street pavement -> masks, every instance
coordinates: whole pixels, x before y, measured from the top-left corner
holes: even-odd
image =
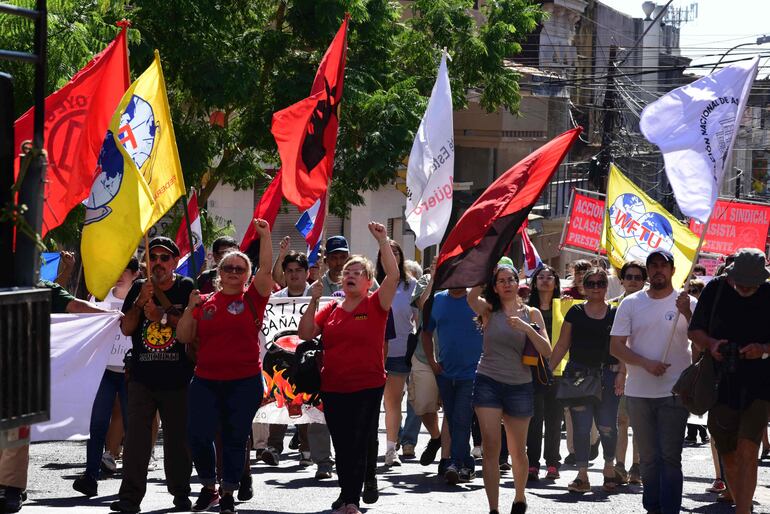
[[[414,513],[464,514],[489,512],[478,461],[477,465],[478,477],[470,483],[451,487],[436,475],[437,463],[424,468],[415,460],[404,461],[402,467],[386,468],[380,456],[378,473],[380,498],[376,504],[369,506],[362,505],[364,512],[389,514]],[[109,502],[116,500],[120,482],[120,472],[99,482],[99,496],[89,500],[71,489],[71,483],[82,470],[85,457],[85,442],[57,442],[33,444],[30,453],[29,482],[29,499],[21,512],[28,514],[60,512],[75,513],[108,513]],[[283,454],[279,467],[271,467],[255,460],[252,452],[252,472],[254,480],[254,499],[238,504],[238,513],[312,513],[329,512],[331,503],[338,496],[337,479],[319,481],[314,478],[315,466],[306,469],[299,466],[297,451]],[[643,513],[640,486],[622,486],[612,495],[601,491],[601,456],[588,471],[593,488],[591,493],[579,495],[567,491],[567,485],[576,475],[575,467],[562,466],[560,480],[529,482],[527,490],[528,512],[549,514],[587,512],[592,514]],[[733,512],[733,507],[715,503],[716,495],[704,491],[713,481],[713,469],[708,445],[684,448],[683,463],[685,477],[683,511],[707,514],[724,514]],[[142,504],[142,512],[170,513],[172,497],[165,491],[162,464],[162,446],[157,445],[158,469],[149,473],[147,494]],[[760,464],[754,512],[770,513],[770,461]],[[513,498],[512,478],[509,472],[502,476],[500,512],[508,512]],[[193,502],[200,488],[195,472],[192,479]],[[418,455],[428,440],[428,434],[422,432],[418,446]],[[380,454],[384,453],[384,430],[380,430]],[[562,440],[562,456],[566,455],[566,444]]]

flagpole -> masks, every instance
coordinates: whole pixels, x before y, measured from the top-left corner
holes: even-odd
[[[150,265],[149,246],[149,242],[148,233],[145,231],[144,236],[145,249],[144,253],[146,268],[146,278],[151,281],[151,269]]]
[[[195,260],[195,250],[193,237],[191,227],[191,223],[189,215],[189,210],[188,199],[185,191],[182,195],[184,211],[184,220],[186,227],[190,249],[190,255],[188,259],[190,263],[194,285],[197,290],[198,286],[197,278],[198,274],[197,264]],[[194,188],[191,188],[191,192],[195,192]],[[200,244],[203,244],[202,240]]]
[[[699,258],[699,254],[712,218],[713,210],[710,214],[705,225],[703,225],[701,235],[692,261],[688,272],[681,287],[685,285],[690,278]],[[677,308],[676,314],[664,355],[661,361],[665,363],[669,353],[672,344],[679,318],[681,314]]]

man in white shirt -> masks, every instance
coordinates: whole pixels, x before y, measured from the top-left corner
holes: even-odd
[[[649,514],[676,514],[681,510],[683,476],[681,468],[681,457],[685,428],[689,413],[671,391],[680,374],[691,362],[690,345],[687,336],[687,327],[696,301],[685,292],[679,293],[673,288],[674,260],[672,254],[663,250],[656,250],[647,257],[646,265],[649,279],[649,288],[637,292],[625,298],[618,308],[611,334],[611,353],[627,365],[627,381],[625,388],[628,410],[639,451],[643,488],[643,506]]]

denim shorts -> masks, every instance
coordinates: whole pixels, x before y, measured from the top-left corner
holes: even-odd
[[[472,403],[474,407],[489,407],[502,409],[504,414],[513,417],[531,417],[534,413],[534,388],[532,382],[515,385],[502,383],[482,374],[477,373],[475,378]]]
[[[387,357],[385,364],[385,368],[388,374],[405,375],[409,375],[411,368],[407,364],[403,355],[398,357]]]

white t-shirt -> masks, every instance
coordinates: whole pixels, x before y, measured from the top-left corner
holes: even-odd
[[[124,336],[119,329],[116,333],[110,358],[109,363],[105,368],[111,371],[121,373],[125,372],[122,363],[124,355],[132,346],[131,336]],[[103,308],[115,310],[121,310],[124,300],[115,296],[114,293],[115,288],[111,288],[103,301],[99,302],[91,295],[90,301]]]
[[[670,366],[662,376],[654,376],[641,367],[627,364],[628,371],[625,394],[632,397],[653,398],[661,398],[671,396],[671,390],[683,370],[691,364],[691,352],[687,334],[688,323],[683,315],[677,317],[676,298],[680,292],[674,291],[664,299],[650,299],[646,289],[627,296],[619,305],[611,332],[611,336],[628,336],[627,345],[632,351],[641,356],[658,361],[662,360],[666,350],[674,321],[678,319],[676,329],[666,361]],[[691,307],[693,311],[697,302],[694,297],[690,297]]]
[[[271,294],[272,297],[283,298],[290,297],[288,289],[288,287],[284,288]],[[310,285],[307,285],[304,292],[302,296],[310,296]]]

